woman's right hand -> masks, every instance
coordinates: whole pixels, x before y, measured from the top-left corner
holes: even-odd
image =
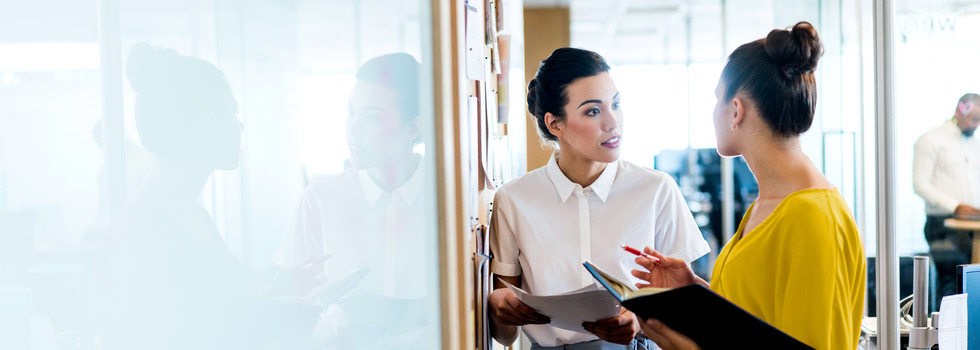
[[[530,307],[519,300],[513,292],[506,288],[498,288],[491,293],[488,299],[490,315],[494,322],[501,325],[520,326],[530,324],[548,324],[551,320],[546,316],[540,314]]]
[[[635,262],[647,270],[632,270],[632,275],[647,282],[648,283],[636,283],[637,288],[653,287],[660,288],[673,288],[695,283],[699,283],[706,284],[703,280],[696,276],[686,261],[677,258],[667,257],[649,247],[645,247],[644,252],[649,255],[658,258],[658,262],[642,256],[636,258]]]

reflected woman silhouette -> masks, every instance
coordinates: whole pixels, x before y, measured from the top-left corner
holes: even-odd
[[[325,347],[368,349],[429,349],[437,326],[427,314],[426,302],[435,303],[435,277],[430,268],[434,265],[431,237],[434,230],[429,219],[434,218],[434,182],[423,157],[414,150],[421,143],[423,118],[432,118],[421,114],[419,80],[421,64],[408,53],[393,53],[372,58],[363,63],[356,74],[357,81],[349,98],[346,127],[351,167],[343,172],[314,181],[304,190],[294,221],[281,242],[273,261],[281,268],[275,286],[291,286],[277,289],[287,294],[317,296],[326,309],[314,334],[313,343]],[[339,293],[331,298],[319,297],[323,290]]]
[[[132,194],[111,221],[102,263],[106,303],[103,309],[104,342],[107,348],[133,349],[164,348],[263,348],[252,336],[271,329],[258,325],[250,285],[245,270],[224,243],[211,216],[196,201],[214,169],[231,170],[238,167],[242,125],[236,117],[237,103],[223,74],[212,63],[178,54],[174,51],[140,44],[131,49],[126,74],[136,94],[135,113],[137,131],[144,148],[156,158],[145,187]]]

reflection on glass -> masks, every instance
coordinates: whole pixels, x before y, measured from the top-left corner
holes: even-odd
[[[980,138],[975,137],[974,133],[980,123],[980,95],[969,93],[961,97],[954,108],[953,117],[920,136],[914,146],[913,173],[914,192],[926,202],[925,237],[929,245],[929,254],[936,268],[937,292],[941,295],[956,294],[956,265],[970,263],[973,248],[970,231],[946,226],[945,220],[954,217],[965,220],[980,220],[980,170]]]
[[[321,349],[386,347],[431,349],[439,346],[439,309],[434,161],[431,156],[432,125],[429,2],[387,0],[162,2],[43,0],[0,4],[0,349],[99,349]],[[285,248],[292,239],[316,239],[302,218],[306,199],[319,201],[330,214],[320,216],[319,249],[297,242],[310,259]],[[357,187],[334,186],[338,192],[322,191],[323,184],[352,176]],[[117,76],[119,87],[103,76]]]
[[[236,117],[237,103],[222,73],[212,64],[195,58],[179,55],[173,50],[137,45],[130,54],[126,75],[137,95],[135,116],[141,143],[154,157],[154,163],[144,187],[133,193],[112,219],[100,259],[98,292],[102,299],[100,304],[103,344],[109,349],[166,348],[200,349],[229,346],[240,348],[262,348],[283,340],[286,333],[303,334],[302,325],[292,323],[288,329],[278,317],[288,306],[265,305],[254,299],[246,271],[225,245],[210,214],[196,201],[214,169],[230,170],[238,167],[242,125]],[[307,324],[317,312],[309,307]]]
[[[306,188],[291,228],[284,238],[274,260],[282,268],[273,287],[276,292],[313,298],[327,307],[317,326],[314,339],[317,345],[365,348],[424,348],[425,336],[437,326],[423,311],[427,282],[433,277],[420,267],[426,262],[425,234],[429,232],[430,205],[420,198],[425,193],[433,192],[431,176],[422,165],[422,155],[414,152],[422,137],[418,92],[419,63],[409,54],[397,53],[371,58],[360,67],[348,104],[347,137],[351,167],[339,174],[315,181]]]

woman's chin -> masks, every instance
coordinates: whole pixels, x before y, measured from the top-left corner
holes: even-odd
[[[618,147],[614,149],[606,150],[599,155],[595,160],[599,162],[606,163],[612,163],[618,160],[620,156],[620,151]]]

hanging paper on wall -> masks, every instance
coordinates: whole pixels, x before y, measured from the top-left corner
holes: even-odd
[[[486,45],[490,47],[490,67],[492,74],[500,74],[500,61],[498,45],[498,38],[495,3],[493,0],[486,0],[485,6],[486,12],[485,10]]]
[[[471,80],[485,80],[485,74],[484,61],[486,56],[484,52],[485,42],[482,26],[484,22],[480,14],[484,4],[484,0],[465,0],[466,26],[466,38],[465,42],[466,58],[466,70],[467,78]]]
[[[498,45],[500,56],[500,72],[497,77],[498,86],[497,89],[498,116],[497,123],[504,124],[508,124],[509,106],[509,87],[510,53],[510,35],[501,35],[498,39]]]

